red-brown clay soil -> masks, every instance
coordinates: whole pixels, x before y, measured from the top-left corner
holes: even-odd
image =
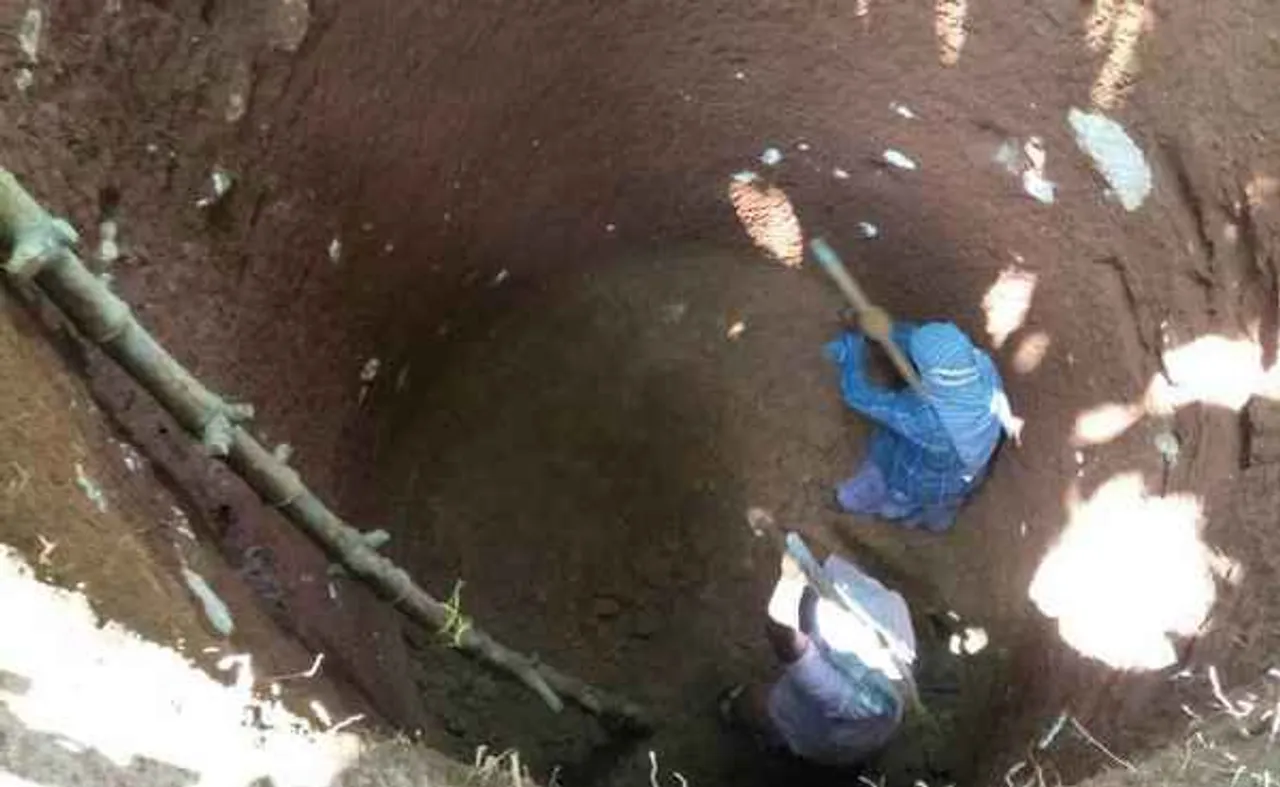
[[[321,555],[229,478],[194,455],[117,373],[90,358],[97,394],[131,437],[186,491],[192,516],[307,647],[323,651],[393,725],[427,729],[432,744],[461,755],[479,743],[520,748],[544,777],[558,764],[572,781],[646,779],[649,750],[698,785],[786,778],[716,729],[712,698],[726,683],[769,673],[758,627],[776,562],[744,525],[745,509],[759,505],[829,548],[850,550],[910,595],[925,645],[923,684],[939,714],[941,735],[894,749],[878,767],[905,781],[987,783],[1030,753],[1070,782],[1109,762],[1096,748],[1066,734],[1042,752],[1033,743],[1066,710],[1115,751],[1133,757],[1182,730],[1184,711],[1211,698],[1204,670],[1214,664],[1230,685],[1262,675],[1279,639],[1269,414],[1193,404],[1172,420],[1180,457],[1166,469],[1151,420],[1080,454],[1070,442],[1077,416],[1105,403],[1136,401],[1161,368],[1161,347],[1207,336],[1275,335],[1280,116],[1270,78],[1280,64],[1280,13],[1264,0],[1169,3],[942,3],[949,15],[968,8],[963,47],[947,67],[931,4],[886,2],[492,3],[314,0],[304,18],[297,2],[50,3],[33,85],[23,94],[6,80],[0,133],[9,166],[45,204],[81,226],[92,251],[104,202],[116,203],[124,257],[111,267],[118,289],[159,336],[215,388],[255,403],[264,436],[293,444],[306,479],[356,521],[394,532],[388,551],[440,595],[461,578],[466,607],[501,640],[652,704],[666,723],[648,745],[616,751],[586,719],[551,717],[519,688],[474,669],[348,581],[330,599]],[[838,295],[811,269],[787,270],[751,247],[726,195],[731,175],[749,168],[786,193],[807,233],[828,235],[877,299],[901,318],[950,318],[987,344],[982,299],[1002,271],[1015,265],[1038,276],[1028,319],[995,354],[1026,428],[1022,447],[1002,450],[990,479],[951,534],[931,537],[840,517],[825,508],[829,489],[855,462],[864,427],[842,408],[819,345],[837,329]],[[1181,640],[1179,665],[1159,672],[1119,673],[1075,653],[1027,598],[1032,575],[1066,523],[1069,494],[1088,495],[1121,472],[1139,472],[1150,490],[1193,493],[1206,507],[1205,542],[1241,565],[1197,638]],[[1145,152],[1155,173],[1152,196],[1132,214],[1115,203],[1072,139],[1066,114],[1103,99]],[[1036,203],[992,158],[1003,141],[1042,137],[1057,202]],[[991,645],[964,661],[946,652],[947,611],[987,630]],[[1125,6],[1133,17],[1095,52],[1089,45],[1090,12]],[[234,174],[233,190],[213,208],[197,207],[215,166]],[[1048,340],[1042,361],[1015,370],[1018,347]],[[915,172],[882,163],[890,147],[917,161]],[[26,7],[14,2],[3,15],[15,29]],[[758,161],[768,146],[783,153],[775,167]]]

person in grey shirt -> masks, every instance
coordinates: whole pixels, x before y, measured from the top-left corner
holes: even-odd
[[[841,605],[818,596],[789,555],[783,558],[781,574],[768,605],[767,635],[784,669],[772,685],[749,688],[735,687],[722,696],[721,711],[729,722],[752,731],[763,744],[821,765],[841,767],[856,765],[884,747],[902,724],[917,646],[907,604],[900,594],[890,590],[846,560],[832,554],[822,567],[829,580],[868,617],[856,616]]]

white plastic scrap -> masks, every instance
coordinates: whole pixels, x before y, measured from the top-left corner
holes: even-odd
[[[726,338],[731,341],[737,340],[746,330],[746,322],[739,320],[730,325],[726,333]]]
[[[1180,452],[1180,444],[1176,435],[1170,431],[1166,430],[1156,434],[1153,439],[1153,444],[1162,457],[1163,461],[1172,466],[1177,464]]]
[[[1142,205],[1152,189],[1152,173],[1141,150],[1119,123],[1098,113],[1088,113],[1072,107],[1068,114],[1068,121],[1074,133],[1078,146],[1089,156],[1124,208],[1132,212]]]
[[[1053,204],[1055,200],[1055,194],[1056,184],[1044,178],[1043,174],[1034,170],[1028,170],[1022,174],[1023,189],[1027,194],[1043,204]]]
[[[1043,204],[1053,204],[1055,200],[1056,184],[1045,177],[1045,171],[1047,156],[1043,141],[1039,136],[1031,136],[1020,146],[1016,140],[1007,140],[999,147],[993,157],[993,161],[1021,180],[1023,189],[1027,194]]]
[[[211,190],[209,195],[200,198],[196,203],[199,208],[207,208],[217,204],[230,190],[234,183],[233,176],[220,166],[215,166],[210,175]]]
[[[762,537],[772,530],[775,526],[775,520],[769,511],[763,508],[757,507],[751,507],[746,512],[746,521],[750,530],[755,537]]]
[[[24,62],[15,75],[15,83],[19,90],[24,92],[31,87],[34,82],[34,66],[37,65],[43,26],[43,15],[41,10],[38,6],[33,4],[24,14],[17,36],[19,47],[23,55]]]
[[[1047,153],[1042,139],[1037,136],[1033,136],[1028,139],[1023,148],[1026,159],[1031,166],[1022,173],[1022,180],[1024,191],[1038,201],[1044,204],[1053,204],[1055,200],[1055,184],[1044,176],[1047,158]]]
[[[182,569],[183,578],[191,592],[201,603],[205,615],[214,631],[221,637],[228,637],[234,632],[234,622],[228,607],[214,591],[204,578],[194,572],[184,565]]]
[[[328,247],[328,255],[332,263],[337,264],[341,261],[342,249],[342,245],[340,240],[338,237],[334,237],[331,241]]]
[[[914,111],[909,107],[896,101],[890,103],[890,109],[896,114],[905,119],[915,119],[918,117]]]
[[[873,239],[879,236],[880,232],[878,226],[869,222],[863,221],[858,223],[858,231],[862,238],[869,239]]]
[[[1018,146],[1015,140],[1006,140],[999,147],[993,157],[993,161],[1003,167],[1011,174],[1018,175],[1020,168],[1019,161],[1020,157],[1019,153]]]
[[[131,472],[137,472],[145,465],[145,461],[141,455],[134,446],[126,442],[120,441],[116,441],[126,468]]]
[[[985,649],[989,643],[988,635],[983,628],[975,626],[968,626],[961,632],[952,634],[949,640],[949,651],[955,655],[975,655]]]
[[[764,150],[760,157],[760,161],[767,166],[775,166],[782,161],[783,155],[780,150],[774,147],[769,147]]]
[[[755,172],[748,170],[743,170],[734,174],[731,179],[735,182],[745,184],[755,182],[759,177]]]
[[[110,265],[119,259],[120,253],[118,242],[118,223],[113,220],[104,220],[99,227],[99,244],[98,255],[99,261],[106,265]]]
[[[195,533],[191,530],[188,517],[182,509],[176,506],[171,506],[171,517],[166,519],[166,523],[181,535],[191,541],[197,541]]]
[[[82,464],[77,461],[74,466],[76,474],[76,484],[100,513],[105,513],[108,509],[107,500],[105,494],[92,478],[88,476]]]
[[[37,63],[43,24],[43,15],[41,9],[34,4],[25,11],[17,36],[20,49],[26,60],[32,64]]]
[[[360,372],[359,378],[361,382],[361,386],[358,397],[358,402],[363,405],[378,374],[379,374],[381,362],[377,357],[367,359]]]
[[[888,149],[883,154],[883,160],[892,166],[902,169],[912,171],[918,169],[917,163],[912,159],[901,152],[894,149]]]
[[[843,180],[850,178],[850,173],[842,168],[837,167],[832,169],[832,174],[836,179]]]

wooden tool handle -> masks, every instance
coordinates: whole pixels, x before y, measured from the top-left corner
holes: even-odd
[[[892,319],[884,310],[872,303],[845,266],[836,252],[822,237],[812,239],[810,246],[820,265],[830,276],[858,314],[863,332],[882,345],[899,375],[917,392],[921,391],[920,383],[914,367],[892,338]]]

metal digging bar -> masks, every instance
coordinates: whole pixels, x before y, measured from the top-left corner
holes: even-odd
[[[645,733],[653,728],[645,712],[632,702],[603,691],[503,645],[462,617],[455,604],[443,604],[415,583],[411,576],[368,544],[363,534],[336,515],[303,483],[298,474],[239,425],[253,416],[251,406],[226,402],[189,373],[137,322],[128,305],[82,264],[72,249],[79,237],[70,224],[47,213],[7,170],[0,169],[0,235],[10,244],[11,254],[3,269],[10,279],[34,284],[69,317],[81,333],[99,345],[161,403],[214,456],[224,459],[267,503],[279,509],[356,576],[371,584],[397,608],[419,623],[446,633],[458,650],[507,673],[534,690],[553,711],[563,710],[563,696],[599,718],[606,727],[628,733]]]

